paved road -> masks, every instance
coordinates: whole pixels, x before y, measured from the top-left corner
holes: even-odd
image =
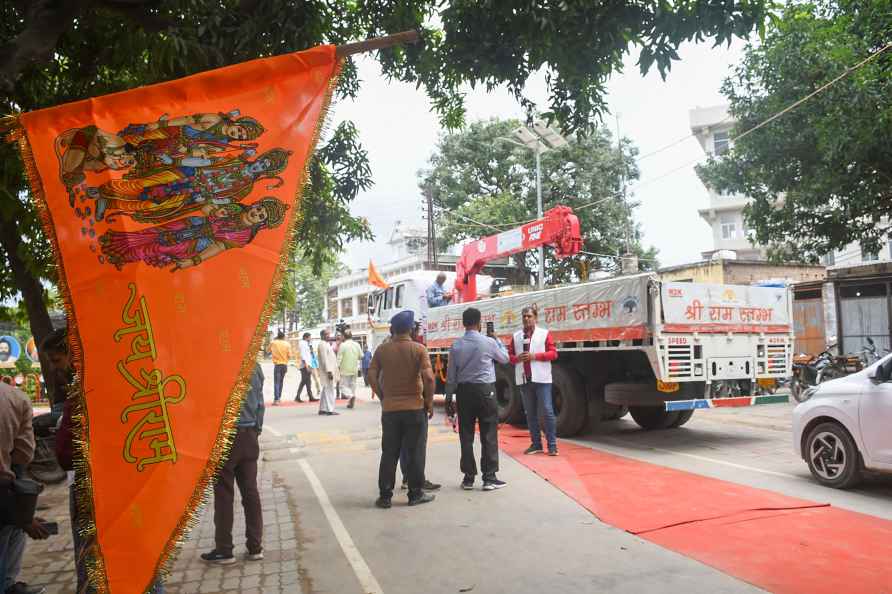
[[[460,491],[457,436],[444,423],[441,409],[430,425],[427,478],[445,485],[433,504],[412,508],[405,506],[404,492],[397,494],[392,510],[374,509],[380,438],[379,405],[364,388],[357,409],[350,411],[339,401],[340,416],[320,418],[314,405],[269,407],[263,439],[262,487],[264,500],[266,561],[209,569],[196,556],[212,546],[212,520],[208,512],[184,548],[168,586],[168,592],[289,592],[345,594],[376,592],[399,594],[472,592],[522,594],[548,592],[751,592],[759,590],[717,570],[602,523],[562,492],[509,457],[502,455],[500,476],[510,484],[500,492]],[[791,450],[790,405],[772,405],[748,409],[699,411],[687,426],[676,431],[642,432],[629,418],[603,425],[599,433],[572,441],[603,451],[892,519],[892,480],[880,477],[849,493],[825,489],[812,482],[805,465]],[[71,592],[70,546],[64,538],[30,549],[24,576],[32,583],[51,583],[51,592]],[[62,521],[61,534],[67,534],[61,492],[56,491],[51,518]],[[292,399],[299,375],[292,369],[286,379],[285,397]],[[267,400],[272,398],[271,366],[267,365]]]

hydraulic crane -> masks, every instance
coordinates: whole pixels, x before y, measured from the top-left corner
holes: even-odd
[[[542,246],[554,247],[557,259],[574,255],[580,251],[582,246],[578,219],[571,208],[566,206],[557,206],[545,212],[543,218],[527,223],[520,227],[475,241],[466,244],[456,265],[456,277],[454,286],[456,294],[455,303],[463,303],[477,300],[476,276],[487,262]]]

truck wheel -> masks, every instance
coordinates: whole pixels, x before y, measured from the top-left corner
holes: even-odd
[[[678,416],[677,420],[672,423],[668,428],[675,428],[680,427],[685,424],[690,420],[693,415],[695,411],[693,409],[689,410],[678,411]]]
[[[500,423],[518,424],[525,421],[521,395],[519,389],[515,384],[514,371],[512,367],[500,366],[496,366],[496,380],[495,387]]]
[[[663,407],[651,406],[629,406],[631,417],[639,426],[646,430],[657,430],[670,428],[678,419],[679,413],[685,411],[666,411]]]
[[[585,425],[587,419],[585,393],[581,379],[575,372],[553,364],[552,373],[552,385],[554,409],[556,420],[556,432],[559,437],[571,437],[577,435]]]
[[[629,413],[629,407],[621,405],[605,404],[605,408],[602,413],[602,421],[611,421],[620,419]]]

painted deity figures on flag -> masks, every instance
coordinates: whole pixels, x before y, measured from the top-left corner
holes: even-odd
[[[259,231],[278,227],[284,220],[287,206],[276,198],[266,197],[251,205],[233,204],[218,206],[206,205],[201,208],[202,216],[190,216],[139,231],[122,232],[109,230],[99,238],[100,247],[106,260],[120,269],[127,263],[143,262],[151,266],[162,267],[173,265],[175,270],[192,267],[229,249],[244,247],[254,239]]]
[[[287,268],[307,169],[342,64],[333,45],[252,61],[159,84],[0,119],[20,149],[38,215],[58,266],[59,289],[68,315],[70,344],[78,379],[71,392],[81,413],[70,418],[77,464],[77,529],[87,544],[79,554],[96,594],[141,594],[153,588],[195,520],[202,499],[226,459],[229,444],[235,437],[239,411]],[[207,337],[205,348],[195,349],[195,336]]]
[[[69,193],[69,201],[73,207],[77,196],[85,191],[86,172],[99,173],[108,170],[152,170],[158,163],[167,165],[182,164],[184,159],[205,158],[232,149],[251,151],[257,146],[253,144],[237,144],[233,141],[255,140],[264,132],[264,128],[255,118],[238,116],[238,110],[226,114],[198,114],[170,119],[163,115],[156,123],[142,124],[131,124],[116,134],[102,130],[94,125],[66,130],[56,138],[55,147],[60,167],[60,176]]]

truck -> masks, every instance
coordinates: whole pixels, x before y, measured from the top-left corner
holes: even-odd
[[[558,436],[567,437],[596,428],[597,424],[629,414],[643,429],[665,429],[683,426],[696,410],[727,406],[746,406],[787,401],[787,395],[753,395],[756,385],[773,384],[790,376],[793,344],[791,295],[787,289],[760,287],[661,281],[656,275],[644,273],[428,309],[425,315],[425,339],[438,380],[438,389],[444,389],[450,344],[464,332],[461,321],[463,309],[473,306],[481,311],[483,324],[491,326],[497,339],[507,344],[521,327],[521,311],[529,305],[537,310],[539,324],[549,330],[560,354],[553,366],[553,392]],[[525,418],[512,365],[496,366],[496,392],[501,422],[522,423]],[[742,397],[717,397],[716,385],[734,382]]]
[[[488,261],[543,246],[553,248],[558,258],[571,257],[582,249],[578,219],[569,207],[556,206],[539,219],[512,230],[467,243],[446,285],[454,291],[454,304],[429,309],[423,293],[437,275],[433,271],[395,279],[392,286],[372,296],[369,324],[377,332],[372,346],[384,338],[389,317],[405,308],[414,310],[437,377],[438,393],[444,390],[451,343],[464,332],[461,313],[472,305],[481,311],[483,322],[499,340],[508,343],[521,327],[521,310],[529,305],[537,310],[539,323],[550,331],[560,354],[553,366],[553,393],[558,435],[567,437],[628,414],[644,429],[674,429],[688,422],[696,410],[728,406],[746,406],[787,401],[787,395],[756,394],[757,385],[768,389],[791,374],[793,335],[791,294],[787,288],[662,281],[650,272],[508,295],[479,296],[477,274]],[[512,365],[496,366],[496,392],[501,422],[524,423],[525,414]],[[479,284],[490,286],[491,277]]]

